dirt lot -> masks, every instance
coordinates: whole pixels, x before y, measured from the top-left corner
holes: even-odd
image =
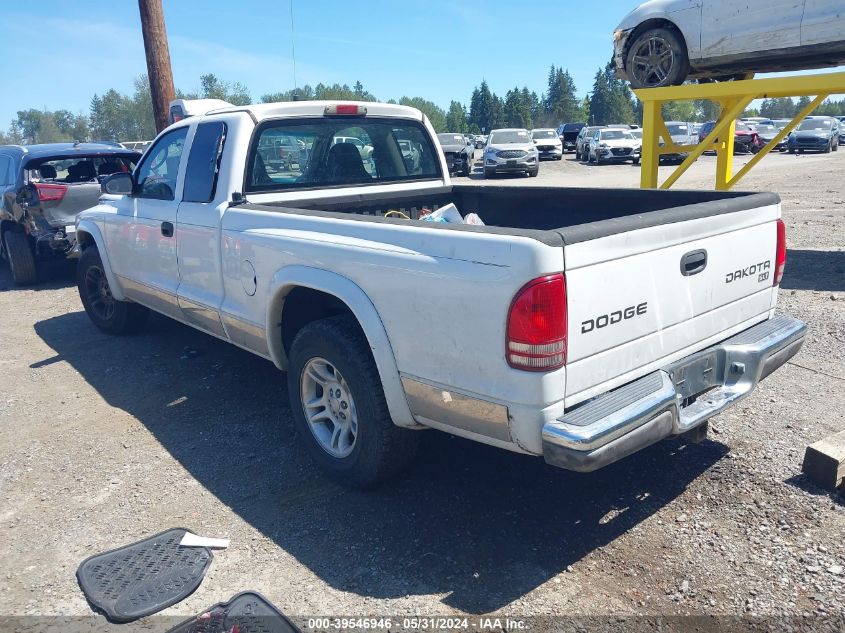
[[[845,154],[768,157],[740,188],[778,191],[782,198],[790,246],[780,301],[781,310],[810,323],[810,336],[801,353],[742,404],[713,420],[710,439],[692,446],[669,440],[593,475],[580,475],[549,468],[539,459],[511,454],[431,432],[409,474],[373,492],[348,492],[324,480],[299,450],[293,435],[283,378],[270,363],[164,318],[154,318],[143,335],[113,339],[96,331],[81,310],[70,268],[54,266],[35,289],[14,289],[5,268],[0,273],[0,311],[4,341],[0,373],[0,615],[87,615],[91,612],[73,576],[82,558],[175,526],[233,539],[230,549],[218,553],[205,580],[193,595],[165,613],[188,615],[244,589],[257,589],[291,615],[415,614],[604,615],[661,614],[801,616],[845,615],[845,502],[814,487],[799,473],[805,445],[845,427]],[[587,167],[568,158],[560,163],[543,163],[539,178],[496,180],[518,185],[637,186],[639,170],[628,165]],[[688,187],[710,187],[714,159],[706,156],[682,182]],[[120,630],[164,630],[174,622],[155,619]]]

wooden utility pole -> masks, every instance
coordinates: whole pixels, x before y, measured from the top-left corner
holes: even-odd
[[[146,58],[156,130],[160,133],[168,124],[169,104],[175,97],[168,43],[161,0],[138,0]]]

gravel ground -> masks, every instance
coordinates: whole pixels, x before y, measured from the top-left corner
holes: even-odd
[[[164,613],[185,616],[248,588],[258,590],[292,616],[345,615],[482,614],[600,616],[786,616],[821,625],[825,615],[845,615],[845,500],[816,488],[799,473],[805,445],[845,428],[845,151],[828,156],[770,156],[739,187],[779,192],[788,229],[789,252],[779,309],[809,322],[810,335],[801,353],[738,406],[712,420],[710,438],[696,445],[669,440],[594,474],[581,475],[550,468],[539,459],[504,452],[434,432],[427,433],[421,456],[405,476],[373,492],[348,492],[323,479],[294,443],[283,377],[270,363],[164,318],[153,318],[145,332],[132,338],[110,338],[96,331],[81,310],[70,267],[50,267],[44,284],[28,289],[14,289],[4,268],[0,274],[0,311],[6,343],[0,361],[0,584],[0,615],[90,615],[73,573],[83,558],[175,526],[233,539],[230,549],[218,553],[205,580],[193,595]],[[639,170],[628,165],[587,167],[568,158],[543,165],[538,179],[499,179],[496,183],[520,185],[637,186]],[[681,182],[688,187],[709,188],[715,159],[705,156]],[[165,630],[174,621],[154,618],[120,630]]]

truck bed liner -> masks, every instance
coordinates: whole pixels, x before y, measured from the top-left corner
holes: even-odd
[[[244,203],[244,207],[259,210],[322,216],[373,222],[404,223],[408,220],[383,216],[388,210],[401,210],[416,221],[423,207],[431,209],[453,201],[463,215],[475,211],[487,226],[434,223],[424,225],[430,228],[522,236],[553,246],[582,242],[638,229],[747,210],[780,203],[779,195],[772,193],[673,190],[614,189],[610,190],[590,188],[483,186],[455,185],[421,192],[413,191],[403,194],[359,194],[318,201],[307,200],[264,203],[260,204]]]

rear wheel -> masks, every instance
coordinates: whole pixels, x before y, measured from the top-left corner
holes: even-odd
[[[685,45],[681,37],[675,30],[666,28],[654,28],[642,32],[634,39],[627,52],[625,66],[628,78],[634,88],[649,88],[682,84],[689,71],[689,62]]]
[[[346,314],[309,323],[301,329],[292,343],[287,379],[294,422],[299,437],[310,455],[322,470],[343,485],[353,487],[370,486],[398,472],[410,463],[416,451],[419,439],[419,432],[397,427],[390,418],[379,375],[367,340],[355,318]]]
[[[5,252],[8,260],[14,283],[19,286],[31,285],[37,281],[37,274],[33,252],[30,246],[29,241],[25,233],[9,229],[4,234],[4,242]]]
[[[116,300],[111,291],[102,261],[96,248],[90,247],[81,254],[77,270],[77,285],[82,304],[91,321],[103,332],[114,335],[124,335],[134,333],[143,328],[149,316],[149,309],[136,303]]]

